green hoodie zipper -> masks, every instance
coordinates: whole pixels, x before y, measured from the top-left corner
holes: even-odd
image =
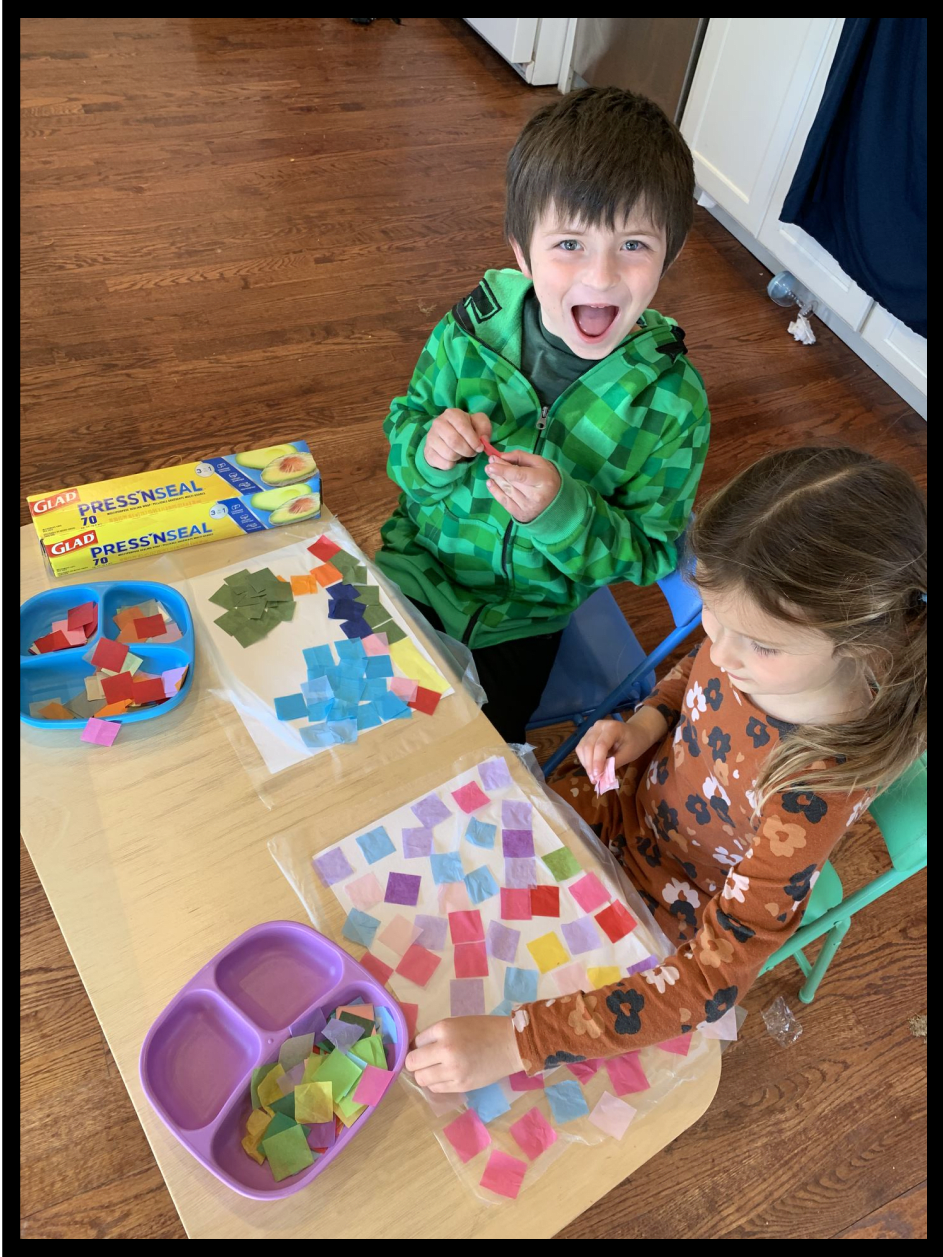
[[[551,406],[541,406],[540,401],[530,381],[514,364],[460,324],[461,330],[523,381],[534,400],[539,415],[536,424],[537,435],[532,453],[537,455],[544,439],[550,414],[574,387],[582,382],[607,361],[606,357],[580,376],[561,393]],[[509,590],[511,586],[508,552],[516,521],[511,517],[502,540],[501,569]],[[480,604],[469,619],[461,642],[468,646],[475,626],[487,604]],[[634,338],[647,334],[651,329],[641,328],[636,332],[632,333],[619,345],[618,350],[624,349]]]

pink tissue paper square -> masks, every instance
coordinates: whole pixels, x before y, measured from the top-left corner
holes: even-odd
[[[534,1107],[509,1128],[510,1134],[529,1160],[533,1161],[556,1141],[558,1137],[556,1132],[543,1115],[538,1107]]]

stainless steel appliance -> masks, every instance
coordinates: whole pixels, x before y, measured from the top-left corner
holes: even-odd
[[[708,20],[701,18],[650,18],[577,18],[570,67],[570,83],[561,82],[561,86],[616,86],[638,92],[656,101],[676,123],[681,117]]]

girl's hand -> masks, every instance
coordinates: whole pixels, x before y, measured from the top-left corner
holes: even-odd
[[[482,452],[481,436],[490,440],[492,427],[490,419],[482,413],[468,414],[455,408],[448,408],[432,422],[425,438],[424,455],[430,466],[447,471],[452,469],[460,460],[472,458]]]
[[[660,712],[650,707],[643,707],[626,722],[610,719],[598,720],[589,730],[577,746],[576,753],[591,782],[595,784],[603,770],[607,759],[613,756],[617,769],[637,759],[667,733],[667,722]]]
[[[406,1056],[405,1066],[415,1077],[417,1083],[433,1093],[457,1093],[480,1088],[523,1069],[517,1045],[517,1037],[509,1017],[473,1016],[446,1019],[426,1028],[415,1037],[415,1049]]]

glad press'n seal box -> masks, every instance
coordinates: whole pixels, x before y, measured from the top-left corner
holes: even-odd
[[[305,441],[292,442],[27,497],[28,505],[48,566],[56,577],[220,539],[225,539],[320,517],[321,476]]]

